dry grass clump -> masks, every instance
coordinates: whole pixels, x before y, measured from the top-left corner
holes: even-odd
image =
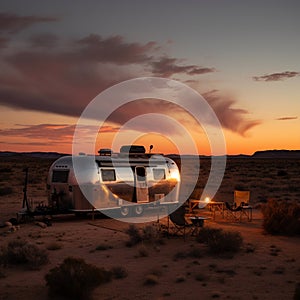
[[[64,260],[62,264],[50,270],[48,274],[46,274],[45,279],[49,288],[49,294],[52,296],[62,296],[69,299],[89,299],[93,290],[99,285],[106,282],[110,281],[112,277],[112,273],[108,271],[103,268],[99,268],[93,265],[86,263],[83,259],[79,258],[68,257]]]
[[[116,266],[111,269],[111,271],[113,278],[118,279],[126,278],[128,276],[128,272],[127,272],[126,268],[125,268],[121,266]]]
[[[155,285],[159,283],[159,277],[157,275],[153,274],[148,274],[145,279],[144,281],[144,285]]]
[[[127,228],[126,232],[129,236],[129,240],[126,242],[126,246],[131,247],[138,244],[142,242],[156,245],[154,244],[162,244],[163,242],[161,238],[160,237],[158,230],[154,227],[150,225],[146,226],[141,230],[135,225],[131,224],[130,224],[128,230]]]
[[[47,250],[52,250],[50,251],[58,250],[62,249],[62,244],[54,242],[51,243],[46,246]]]
[[[175,261],[177,261],[181,259],[190,258],[202,258],[203,256],[203,251],[201,249],[197,248],[194,248],[190,250],[185,252],[186,251],[179,251],[174,254],[173,259]]]
[[[100,251],[109,250],[107,249],[112,249],[112,246],[111,246],[107,244],[102,243],[98,245],[97,246],[95,249],[95,250]]]
[[[300,283],[297,283],[296,286],[293,298],[295,300],[300,300]]]
[[[147,274],[144,280],[144,285],[155,285],[159,283],[159,278],[162,274],[161,270],[157,269],[153,269],[152,271]]]
[[[10,187],[0,187],[0,196],[4,196],[9,195],[13,193],[13,189]]]
[[[290,202],[278,201],[274,199],[269,199],[268,201],[262,208],[263,218],[264,216],[263,225],[265,231],[271,234],[291,235],[300,234],[300,205],[295,202]]]
[[[0,264],[4,265],[11,264],[15,265],[22,264],[26,265],[29,269],[39,269],[43,265],[48,264],[48,254],[45,249],[41,249],[37,246],[29,243],[23,240],[12,240],[5,246],[1,248],[0,255]]]
[[[220,254],[229,252],[231,253],[235,253],[239,251],[243,243],[243,239],[240,233],[235,231],[226,231],[219,228],[215,228],[205,227],[201,229],[197,238],[198,242],[207,244],[210,253],[215,254]]]

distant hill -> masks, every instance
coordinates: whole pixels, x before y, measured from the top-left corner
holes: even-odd
[[[285,158],[300,159],[300,150],[266,150],[262,151],[257,151],[252,155],[239,154],[237,155],[227,155],[227,158]],[[49,158],[54,159],[59,158],[63,156],[70,155],[70,154],[55,152],[18,152],[4,151],[0,151],[0,157],[18,157],[22,156],[26,157]],[[165,156],[172,158],[173,159],[178,159],[181,157],[177,154],[169,154]],[[186,159],[196,157],[193,155],[182,155]],[[200,155],[199,158],[210,158],[210,156]]]
[[[52,159],[63,157],[61,156],[69,155],[67,154],[55,152],[18,152],[4,151],[0,151],[0,157],[28,157],[47,158],[54,158]]]
[[[295,158],[300,159],[300,150],[266,150],[264,151],[257,151],[251,156],[254,158]]]

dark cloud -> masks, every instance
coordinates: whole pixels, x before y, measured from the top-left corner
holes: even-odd
[[[154,42],[149,42],[145,44],[135,43],[129,43],[125,42],[121,36],[114,36],[106,38],[102,38],[100,35],[92,34],[77,41],[79,47],[77,55],[79,55],[83,58],[93,61],[118,64],[120,65],[127,64],[145,63],[152,60],[151,51],[158,50],[159,48],[158,44]]]
[[[294,120],[299,118],[296,116],[292,116],[290,117],[280,117],[274,120],[284,121],[287,120]]]
[[[268,74],[261,76],[255,76],[254,75],[253,80],[258,81],[279,81],[294,77],[299,76],[300,74],[299,72],[291,71],[286,71],[284,72]]]
[[[9,141],[7,141],[6,137],[11,137],[18,138],[21,140],[26,139],[26,143],[29,140],[31,145],[44,145],[48,142],[52,144],[57,143],[62,143],[68,145],[72,142],[75,126],[74,124],[39,124],[31,125],[15,124],[15,126],[11,128],[1,129],[0,132],[0,143],[4,143],[4,138],[9,145]],[[100,133],[113,133],[118,132],[119,128],[115,126],[109,125],[105,125],[101,127]],[[97,132],[100,128],[93,126],[86,127],[85,128],[85,133],[87,136],[91,133]],[[39,140],[43,140],[43,142],[36,142]],[[12,143],[17,144],[14,140]],[[21,144],[24,142],[20,142]]]
[[[10,136],[23,138],[34,139],[45,139],[53,141],[57,140],[58,141],[64,140],[65,141],[72,141],[75,125],[63,124],[48,124],[28,125],[16,124],[16,126],[12,128],[4,129],[0,129],[0,137]]]
[[[244,109],[233,108],[237,101],[231,96],[224,93],[224,94],[217,90],[213,90],[202,94],[203,96],[208,102],[214,110],[216,114],[219,119],[222,126],[234,132],[236,132],[243,136],[247,134],[247,131],[256,126],[262,123],[260,120],[249,120],[248,117],[250,113]]]
[[[30,40],[32,47],[51,48],[56,46],[59,40],[59,39],[56,35],[49,33],[45,33],[43,34],[38,34],[31,37]]]
[[[207,73],[215,72],[216,70],[213,68],[201,67],[194,65],[179,65],[180,61],[179,59],[167,57],[165,56],[166,57],[162,57],[158,60],[151,63],[153,74],[158,75],[165,77],[169,77],[175,74],[181,73],[185,73],[189,75],[199,75]]]
[[[9,39],[5,37],[1,37],[0,35],[0,49],[3,48],[5,48],[7,45],[9,41]]]
[[[58,18],[54,17],[36,16],[33,15],[29,16],[22,16],[12,13],[2,13],[4,12],[0,13],[0,32],[9,33],[9,34],[14,33],[16,33],[29,27],[37,23],[48,22],[58,21]]]

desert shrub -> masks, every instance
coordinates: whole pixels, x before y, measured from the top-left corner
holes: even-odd
[[[134,225],[132,223],[126,231],[126,233],[129,235],[129,239],[126,243],[127,246],[130,247],[142,242],[144,243],[157,244],[163,244],[163,240],[161,239],[159,234],[157,230],[158,229],[151,225],[146,226],[141,230],[140,230]]]
[[[159,277],[157,275],[153,274],[148,274],[145,279],[144,281],[144,285],[155,285],[159,283]]]
[[[55,251],[53,250],[58,250],[62,248],[62,244],[61,244],[54,242],[47,245],[47,250],[51,250]]]
[[[160,245],[164,244],[164,242],[160,235],[160,234],[157,228],[152,225],[148,225],[144,227],[142,231],[142,241],[145,243],[156,244],[160,244]]]
[[[296,286],[293,298],[295,300],[300,300],[300,283],[297,283]]]
[[[46,274],[45,279],[49,288],[49,292],[51,296],[62,296],[71,299],[86,299],[90,298],[92,291],[99,285],[106,282],[110,281],[112,276],[111,272],[106,270],[103,268],[99,268],[93,265],[86,263],[83,259],[79,258],[68,257],[64,260],[62,264],[50,270],[48,274]]]
[[[95,250],[100,251],[109,250],[107,249],[112,249],[112,247],[106,244],[103,243],[98,245],[97,246],[95,249]]]
[[[202,249],[194,248],[192,249],[188,252],[188,256],[194,258],[202,258],[203,256],[203,254],[201,250]]]
[[[0,187],[0,196],[3,196],[8,195],[13,193],[13,189],[10,187]]]
[[[262,207],[263,218],[264,218],[263,222],[263,226],[266,232],[276,235],[277,234],[287,235],[291,235],[300,234],[300,205],[295,202],[289,202],[277,201],[274,199],[269,199],[267,203]]]
[[[0,270],[0,279],[7,277],[6,276],[6,275],[3,269],[1,267]]]
[[[221,254],[227,252],[235,253],[239,251],[243,243],[243,239],[240,233],[235,231],[226,231],[221,229],[215,228],[205,227],[201,229],[197,238],[198,241],[207,244],[211,253],[216,254]]]
[[[141,245],[141,247],[139,247],[138,252],[139,257],[147,257],[149,256],[149,252],[146,246],[145,245]]]
[[[135,225],[131,224],[130,224],[129,228],[126,231],[126,232],[129,236],[129,241],[126,242],[126,246],[130,247],[135,245],[141,242],[142,240],[142,236],[139,230]]]
[[[12,171],[12,169],[7,167],[2,167],[4,168],[0,168],[0,173],[11,173]]]
[[[8,243],[6,247],[3,247],[0,256],[0,263],[5,264],[23,264],[27,266],[31,269],[38,269],[44,264],[48,263],[48,253],[43,249],[41,249],[35,245],[27,242],[23,240],[13,240]]]
[[[289,174],[284,170],[278,170],[277,175],[278,176],[286,176]]]
[[[111,271],[113,278],[117,279],[121,279],[126,277],[128,276],[128,272],[127,271],[124,267],[120,266],[116,266],[118,267],[113,267],[111,270]]]

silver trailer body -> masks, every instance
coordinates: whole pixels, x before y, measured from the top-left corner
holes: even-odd
[[[143,212],[143,208],[153,205],[173,205],[178,203],[180,179],[180,174],[177,166],[175,162],[169,158],[161,155],[143,153],[126,155],[122,154],[102,155],[96,156],[80,155],[75,157],[69,156],[62,157],[55,161],[50,168],[47,181],[48,195],[48,205],[56,210],[64,211],[87,212],[94,210],[99,210],[103,211],[108,210],[119,209],[124,216],[132,210],[136,215]],[[76,168],[73,167],[75,162]]]

